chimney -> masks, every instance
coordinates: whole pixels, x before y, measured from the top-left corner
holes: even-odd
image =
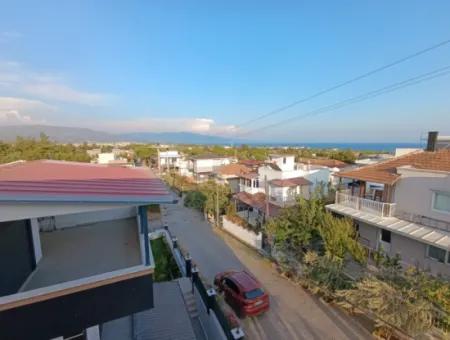
[[[426,151],[430,151],[432,152],[436,151],[437,140],[438,136],[438,131],[429,131],[428,133],[428,137]]]

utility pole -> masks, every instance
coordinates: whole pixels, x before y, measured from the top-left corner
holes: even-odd
[[[265,213],[264,220],[267,220],[269,216],[269,190],[268,186],[267,175],[265,175],[264,178],[265,197]]]
[[[219,186],[216,181],[216,226],[219,227]]]

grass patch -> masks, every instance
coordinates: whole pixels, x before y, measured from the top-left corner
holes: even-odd
[[[155,282],[170,281],[181,276],[179,269],[175,260],[172,254],[168,245],[163,237],[159,237],[150,241],[155,263],[154,280]]]

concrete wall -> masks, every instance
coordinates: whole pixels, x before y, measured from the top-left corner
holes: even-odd
[[[327,189],[327,184],[330,182],[331,178],[331,172],[329,168],[325,167],[324,168],[316,169],[310,171],[304,175],[305,178],[313,183],[311,189],[313,192],[316,188],[316,187],[322,184],[324,185],[325,194]]]
[[[276,163],[283,171],[290,171],[294,170],[295,166],[295,156],[287,155],[283,156],[277,157],[270,157],[270,159],[271,161]],[[283,162],[285,159],[285,163]]]
[[[257,249],[262,249],[262,233],[260,232],[257,234],[231,222],[223,215],[223,227],[226,231],[230,233],[247,244]]]
[[[372,249],[376,249],[377,247],[378,233],[378,228],[362,222],[357,222],[359,226],[359,234],[362,239],[361,242],[363,245]]]
[[[450,214],[436,211],[432,209],[433,197],[433,191],[439,191],[450,192],[450,175],[446,173],[428,172],[411,169],[399,168],[398,172],[401,174],[401,178],[397,183],[395,187],[394,198],[396,205],[396,210],[398,214],[405,213],[410,213],[415,215],[419,215],[438,220],[450,223]]]
[[[111,220],[120,219],[136,216],[137,212],[135,207],[125,207],[127,208],[122,208],[100,211],[91,212],[83,213],[69,214],[65,215],[55,216],[55,223],[56,229],[61,229],[65,228],[78,226],[80,225],[99,222]]]

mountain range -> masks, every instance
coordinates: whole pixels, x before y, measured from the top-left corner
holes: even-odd
[[[86,128],[39,125],[12,125],[8,126],[0,126],[0,141],[14,141],[17,137],[32,138],[39,138],[40,134],[44,133],[52,140],[57,142],[68,143],[97,142],[132,142],[155,143],[192,144],[231,144],[231,139],[221,137],[188,132],[142,132],[115,134],[102,131],[98,131]]]

